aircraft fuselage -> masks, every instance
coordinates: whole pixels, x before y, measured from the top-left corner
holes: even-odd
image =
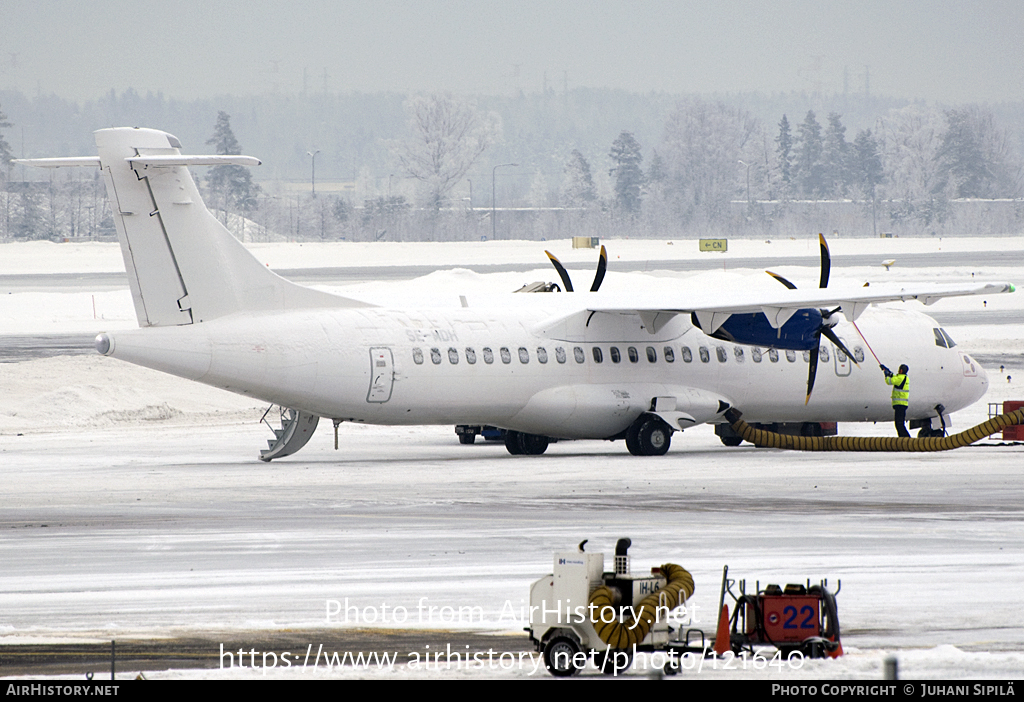
[[[893,418],[889,392],[867,343],[884,364],[910,364],[912,387],[909,419],[934,416],[936,404],[952,412],[978,400],[988,387],[984,370],[957,349],[936,345],[934,331],[939,325],[922,313],[897,309],[873,309],[863,315],[858,324],[868,343],[850,323],[839,323],[835,331],[861,362],[858,366],[828,342],[823,342],[815,392],[805,406],[806,353],[740,345],[710,338],[679,315],[653,335],[646,332],[638,315],[597,313],[581,328],[539,334],[530,329],[553,314],[539,303],[508,309],[438,309],[402,311],[381,308],[304,310],[280,313],[242,313],[204,323],[109,334],[108,355],[284,406],[340,420],[381,424],[485,424],[558,438],[608,438],[622,432],[639,415],[652,409],[652,398],[668,398],[693,421],[675,422],[674,430],[717,418],[720,400],[741,410],[749,421],[820,422],[886,421]]]

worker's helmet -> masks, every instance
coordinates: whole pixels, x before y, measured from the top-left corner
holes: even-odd
[[[909,372],[909,368],[906,364],[902,364],[899,368],[899,373],[901,374],[905,374]]]

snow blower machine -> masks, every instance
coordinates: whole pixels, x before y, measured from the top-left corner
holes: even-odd
[[[529,626],[526,630],[537,650],[542,652],[547,670],[554,676],[574,676],[591,662],[605,674],[618,675],[629,669],[635,654],[660,652],[678,656],[684,651],[699,652],[710,650],[702,631],[688,630],[686,637],[699,633],[700,641],[696,646],[679,639],[683,629],[679,624],[687,618],[685,603],[694,591],[693,577],[683,567],[669,563],[651,569],[650,575],[631,574],[628,552],[632,540],[623,537],[616,544],[613,572],[604,571],[604,554],[584,552],[587,541],[580,542],[577,552],[555,553],[553,572],[531,585]]]

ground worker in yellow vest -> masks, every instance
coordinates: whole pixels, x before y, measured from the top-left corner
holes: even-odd
[[[910,435],[906,427],[906,414],[909,402],[909,381],[908,377],[909,367],[903,363],[899,368],[898,373],[894,374],[884,365],[879,365],[885,376],[886,383],[893,386],[891,397],[894,414],[894,423],[899,437],[909,437]]]

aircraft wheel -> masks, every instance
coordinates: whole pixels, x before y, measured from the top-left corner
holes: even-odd
[[[731,437],[722,436],[720,439],[722,443],[726,446],[731,447],[736,447],[741,445],[743,441],[742,437],[737,436]]]
[[[642,423],[642,418],[637,420],[627,429],[625,439],[626,446],[630,454],[636,456],[644,455],[640,446],[638,434]]]
[[[460,444],[467,445],[474,444],[476,436],[475,434],[468,433],[459,434]]]
[[[670,448],[672,430],[664,421],[656,417],[652,417],[641,425],[637,434],[638,443],[642,455],[664,455]]]
[[[523,453],[520,441],[520,433],[510,430],[505,432],[504,439],[505,446],[509,453],[513,455],[520,455]]]
[[[546,668],[555,677],[569,677],[578,673],[583,668],[577,655],[583,650],[575,640],[567,636],[556,636],[545,644],[543,654]]]
[[[524,433],[519,433],[519,441],[520,453],[526,455],[540,455],[544,453],[549,445],[549,437]]]

